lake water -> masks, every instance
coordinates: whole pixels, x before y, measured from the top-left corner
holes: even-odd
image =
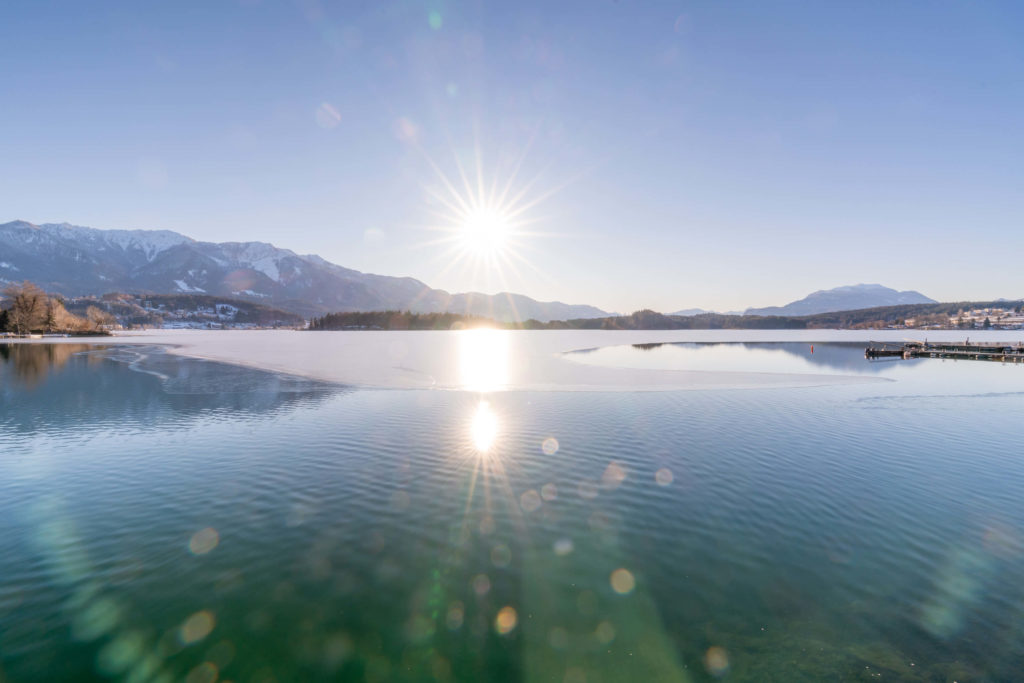
[[[0,681],[566,681],[814,681],[821,680],[1012,681],[1024,670],[1024,464],[1021,453],[1024,367],[981,362],[864,360],[863,342],[832,333],[724,333],[540,333],[301,333],[125,337],[106,345],[0,344]],[[216,362],[231,353],[257,369]],[[175,354],[154,342],[179,344]]]

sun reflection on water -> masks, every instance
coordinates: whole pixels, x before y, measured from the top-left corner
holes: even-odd
[[[480,453],[485,453],[491,449],[499,432],[499,420],[487,401],[480,401],[471,423],[471,438],[474,446]]]

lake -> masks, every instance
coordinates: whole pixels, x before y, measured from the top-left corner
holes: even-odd
[[[451,333],[153,333],[92,344],[0,344],[0,681],[552,681],[572,683],[621,681],[1016,680],[1024,669],[1024,466],[1020,453],[1024,366],[968,361],[863,359],[864,341],[902,333],[769,332],[479,332]]]

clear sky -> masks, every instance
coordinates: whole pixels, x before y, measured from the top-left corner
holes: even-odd
[[[817,289],[868,281],[921,292],[939,300],[1024,296],[1020,271],[1024,241],[1024,2],[698,0],[690,2],[360,2],[296,1],[59,2],[16,0],[0,7],[0,221],[69,222],[98,228],[167,228],[207,241],[266,241],[364,271],[411,276],[450,291],[510,289],[540,299],[594,304],[608,310],[707,308],[722,310],[786,303]],[[456,265],[434,226],[450,222],[443,176],[465,197],[459,168],[492,199],[508,184],[525,221],[498,269]]]

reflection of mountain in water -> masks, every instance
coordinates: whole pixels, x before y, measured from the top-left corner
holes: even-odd
[[[176,423],[187,424],[195,420],[229,413],[241,417],[274,411],[294,409],[344,389],[337,385],[264,371],[168,354],[160,347],[107,347],[82,344],[0,344],[0,413],[5,417],[0,426],[23,431],[73,429],[79,431],[109,430],[113,434]]]
[[[867,360],[864,355],[865,343],[804,343],[783,342],[779,343],[742,343],[747,348],[782,352],[800,357],[812,364],[844,371],[873,372],[880,372],[887,367],[885,363],[877,363]]]

